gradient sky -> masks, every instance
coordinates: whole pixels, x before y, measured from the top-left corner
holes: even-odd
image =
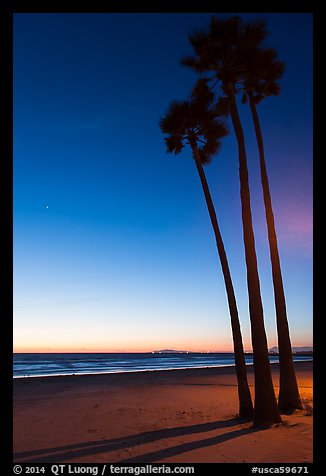
[[[177,156],[167,155],[158,122],[172,100],[187,98],[196,77],[193,72],[180,65],[180,58],[193,52],[186,36],[195,29],[207,28],[211,14],[14,14],[14,351],[145,351],[163,348],[204,351],[232,350],[230,322],[224,283],[211,226],[197,173],[189,149]],[[293,345],[312,345],[312,14],[240,14],[246,20],[257,18],[266,19],[270,35],[267,44],[276,48],[286,65],[281,96],[266,99],[259,107],[278,236],[290,327]],[[220,152],[206,170],[228,256],[239,309],[245,347],[251,349],[248,304],[240,206],[237,151],[234,134],[230,126],[230,134],[224,141]],[[277,345],[272,281],[256,144],[248,106],[239,105],[246,137],[255,235],[267,334],[270,347]]]

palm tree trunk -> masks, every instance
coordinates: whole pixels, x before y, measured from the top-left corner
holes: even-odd
[[[231,320],[231,324],[234,348],[235,362],[235,366],[238,384],[239,408],[239,416],[245,418],[252,418],[253,414],[253,408],[250,391],[248,384],[243,345],[239,319],[234,290],[227,258],[214,207],[209,188],[199,155],[196,143],[194,141],[192,148],[194,158],[204,194],[215,237],[225,283]]]
[[[232,121],[238,144],[240,188],[245,255],[247,271],[247,279],[252,340],[254,362],[255,380],[254,426],[268,426],[275,423],[281,423],[281,419],[275,396],[268,353],[267,339],[265,329],[258,271],[251,211],[249,184],[247,162],[243,130],[238,112],[233,84],[226,85],[226,90],[229,100]]]
[[[259,119],[255,103],[252,94],[249,93],[249,101],[254,124],[259,153],[261,178],[265,208],[271,262],[277,325],[280,367],[279,407],[281,411],[288,412],[297,409],[302,409],[294,367],[292,353],[291,342],[288,323],[284,290],[278,248],[271,197],[265,159],[263,139],[261,131]]]

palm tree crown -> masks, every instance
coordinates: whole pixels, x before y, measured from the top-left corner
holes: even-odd
[[[245,26],[239,16],[234,16],[226,20],[221,20],[212,16],[209,26],[208,33],[199,31],[189,35],[189,40],[196,55],[187,57],[182,60],[182,64],[190,67],[200,74],[208,71],[214,73],[207,80],[215,80],[214,86],[219,82],[223,92],[226,84],[235,86],[243,79],[243,74],[246,69],[246,61],[250,62],[252,58],[250,53],[259,47],[266,35],[265,24],[262,22],[254,22]]]
[[[165,140],[168,152],[176,154],[180,153],[186,143],[190,144],[194,141],[199,144],[198,151],[202,164],[206,164],[210,162],[213,155],[218,152],[221,144],[221,139],[229,133],[223,120],[218,117],[211,105],[215,96],[209,89],[205,82],[199,80],[192,92],[191,101],[173,101],[170,106],[164,118],[160,119],[160,126],[163,133],[167,134]]]
[[[239,83],[240,83],[244,92],[242,102],[246,102],[247,98],[247,94],[251,94],[256,105],[267,96],[275,96],[279,95],[281,91],[281,87],[278,81],[283,75],[285,67],[284,62],[278,60],[276,50],[270,48],[266,49],[260,48],[255,48],[253,51],[249,49],[246,53],[245,57],[244,66],[239,79]]]
[[[188,36],[196,55],[184,58],[181,63],[190,67],[199,73],[212,72],[211,76],[200,80],[213,83],[212,88],[219,83],[223,94],[219,99],[217,113],[226,115],[229,111],[225,93],[226,85],[232,85],[234,92],[244,91],[243,102],[247,100],[247,92],[253,94],[255,103],[260,102],[264,97],[279,94],[281,89],[278,81],[284,72],[284,63],[277,58],[276,50],[269,48],[262,48],[262,44],[267,35],[265,22],[256,21],[245,25],[239,16],[235,16],[223,21],[213,16],[207,33],[198,31]]]

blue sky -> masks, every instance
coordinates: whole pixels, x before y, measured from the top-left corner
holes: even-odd
[[[233,350],[225,289],[212,231],[195,166],[188,149],[178,156],[167,155],[158,122],[172,100],[186,98],[196,77],[193,72],[180,65],[180,58],[192,53],[187,37],[191,31],[207,27],[211,14],[15,14],[14,19],[14,351],[142,351],[168,347],[186,350]],[[266,19],[270,35],[267,44],[276,48],[286,67],[280,97],[266,99],[259,107],[276,222],[292,340],[294,345],[309,345],[312,341],[312,14],[240,14],[246,20],[257,18]],[[237,149],[231,126],[230,134],[223,142],[221,151],[206,170],[228,256],[237,299],[246,350],[251,348],[239,191]],[[270,347],[277,344],[272,282],[256,145],[248,106],[239,105],[245,131],[252,198],[253,217],[266,325]]]

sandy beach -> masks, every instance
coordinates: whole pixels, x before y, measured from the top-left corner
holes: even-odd
[[[235,371],[233,367],[202,369],[158,371],[118,374],[14,379],[14,462],[21,462],[85,463],[122,462],[146,463],[157,462],[167,463],[244,462],[284,462],[305,463],[312,462],[312,362],[300,362],[295,364],[300,393],[305,409],[283,417],[283,424],[267,429],[253,429],[250,423],[236,419],[238,408]],[[278,364],[273,364],[272,369],[275,388],[278,393]],[[249,367],[249,383],[253,394],[253,368]]]

